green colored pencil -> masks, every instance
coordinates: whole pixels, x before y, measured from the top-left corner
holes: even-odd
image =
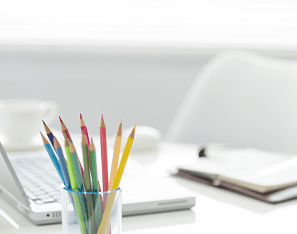
[[[92,190],[91,187],[90,170],[89,154],[88,143],[85,134],[82,134],[82,149],[83,153],[84,171],[84,175],[86,191],[89,192],[93,191]]]
[[[90,175],[90,169],[89,154],[88,143],[85,134],[82,134],[82,149],[83,153],[84,169],[84,174],[86,191],[88,192],[92,192],[92,189]],[[87,194],[86,196],[88,212],[89,221],[90,229],[90,233],[93,233],[93,231],[95,227],[95,218],[93,213],[94,213],[93,197],[91,194]]]
[[[70,145],[70,152],[73,164],[74,172],[77,185],[77,190],[81,192],[83,192],[85,191],[84,186],[85,188],[81,173],[80,168],[79,161],[78,163],[78,158],[74,145],[67,138],[67,140]],[[87,232],[88,233],[90,233],[90,228],[88,216],[88,210],[86,204],[85,197],[83,194],[79,194],[79,198],[81,206]]]
[[[90,150],[90,159],[91,173],[93,184],[92,182],[94,192],[98,192],[99,191],[98,182],[97,167],[96,156],[96,152],[94,144],[93,139],[91,139]]]
[[[70,147],[69,140],[67,139],[65,139],[65,148],[67,159],[67,165],[70,181],[72,189],[72,190],[77,191],[78,191],[78,189],[75,176],[74,168],[72,159],[70,151]]]
[[[96,152],[94,144],[93,139],[91,139],[90,148],[89,147],[90,152],[90,156],[91,172],[93,184],[93,190],[94,192],[98,192],[99,190],[99,183],[97,173],[96,153]],[[102,199],[100,194],[98,194],[95,198],[94,200],[95,214],[95,215],[96,224],[97,230],[99,226],[101,221],[101,217]]]

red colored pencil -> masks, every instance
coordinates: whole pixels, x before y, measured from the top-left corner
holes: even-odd
[[[103,187],[103,191],[108,191],[108,167],[107,154],[107,150],[106,133],[106,129],[104,120],[102,114],[101,118],[100,127],[100,134],[101,152],[102,169]]]

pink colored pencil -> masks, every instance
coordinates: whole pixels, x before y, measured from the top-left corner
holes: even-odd
[[[66,136],[70,141],[71,143],[72,141],[72,140],[70,136],[69,132],[66,126],[60,116],[59,116],[61,127],[64,138],[66,134]]]
[[[90,143],[88,131],[82,116],[80,112],[80,120],[81,132],[85,134],[87,139],[88,145],[89,147],[90,145]]]
[[[107,154],[107,150],[106,133],[106,129],[104,120],[102,114],[101,118],[100,127],[100,134],[101,152],[102,169],[103,187],[103,191],[108,191],[108,167]]]

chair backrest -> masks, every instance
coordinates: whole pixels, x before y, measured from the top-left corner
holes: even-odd
[[[201,71],[198,75],[176,115],[170,127],[166,137],[167,140],[201,144],[218,143],[224,143],[234,147],[253,147],[273,151],[297,153],[297,62],[293,61],[273,58],[262,56],[248,52],[240,51],[233,51],[229,52],[224,52],[214,57]]]

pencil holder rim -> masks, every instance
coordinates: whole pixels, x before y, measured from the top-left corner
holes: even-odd
[[[71,189],[69,189],[63,186],[63,190],[67,191],[68,192],[79,194],[92,194],[94,195],[103,194],[101,195],[105,194],[116,193],[122,190],[121,186],[120,188],[119,186],[117,189],[101,192],[91,192],[79,191],[75,191]]]

